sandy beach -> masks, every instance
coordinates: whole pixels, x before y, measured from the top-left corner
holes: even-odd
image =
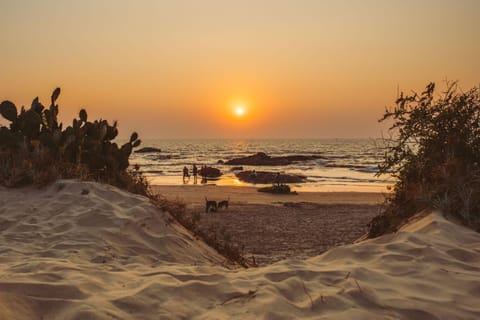
[[[384,201],[384,194],[373,192],[301,192],[297,195],[275,195],[267,193],[257,192],[257,188],[245,186],[240,187],[230,186],[202,185],[190,185],[164,186],[154,185],[153,190],[171,199],[179,199],[192,206],[203,205],[206,197],[213,200],[224,200],[230,198],[231,203],[254,204],[281,204],[285,202],[306,202],[326,204],[336,204],[340,203],[378,205]]]
[[[223,266],[224,259],[175,223],[167,213],[160,212],[144,197],[130,194],[114,187],[96,183],[65,180],[46,188],[0,189],[0,319],[260,319],[478,319],[480,315],[479,299],[480,295],[480,234],[445,219],[440,213],[433,212],[422,216],[396,233],[353,244],[340,246],[308,259],[288,258],[264,267],[245,269],[228,269]]]
[[[188,186],[155,186],[153,190],[172,200],[177,199],[187,204],[187,212],[192,215],[198,214],[201,218],[199,223],[202,230],[216,233],[218,239],[227,238],[228,242],[242,248],[242,252],[261,266],[289,258],[304,259],[318,255],[335,246],[350,244],[365,234],[368,222],[379,213],[385,195],[380,193],[350,192],[301,192],[297,195],[276,195],[258,192],[256,187],[210,186]],[[205,213],[205,198],[217,201],[229,199],[229,208],[213,212]]]

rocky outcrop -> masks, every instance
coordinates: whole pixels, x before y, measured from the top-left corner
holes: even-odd
[[[244,157],[232,159],[225,162],[225,164],[230,165],[245,165],[268,166],[274,166],[287,165],[291,164],[295,162],[305,161],[318,159],[322,158],[321,156],[309,155],[310,156],[300,155],[295,155],[279,157],[272,157],[262,152],[260,152],[254,155]]]
[[[152,153],[161,152],[161,149],[153,147],[144,147],[134,151],[136,153]]]
[[[243,171],[235,174],[239,180],[250,183],[268,184],[279,183],[301,183],[306,182],[307,178],[305,176],[286,174],[282,174],[278,175],[278,173],[274,172],[270,172],[260,171],[256,172],[252,171]]]
[[[217,178],[221,176],[222,176],[222,174],[220,170],[216,168],[212,167],[204,167],[199,170],[199,175],[203,177],[210,178]]]

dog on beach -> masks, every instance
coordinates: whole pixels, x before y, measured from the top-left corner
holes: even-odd
[[[218,209],[225,208],[227,211],[229,204],[229,199],[231,198],[226,199],[228,200],[219,201],[218,204]]]
[[[218,209],[217,202],[213,200],[208,200],[205,196],[205,206],[206,204],[205,212],[208,213],[210,211],[217,212]]]

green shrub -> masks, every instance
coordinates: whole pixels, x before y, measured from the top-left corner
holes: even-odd
[[[431,82],[421,94],[400,95],[394,108],[386,111],[381,121],[392,120],[393,124],[390,129],[394,137],[385,141],[387,143],[384,160],[380,167],[380,174],[391,173],[397,180],[392,193],[387,199],[385,212],[371,221],[370,225],[369,236],[374,237],[389,232],[396,231],[402,222],[423,209],[436,208],[459,217],[467,224],[476,229],[480,228],[480,133],[480,100],[478,87],[462,93],[458,88],[456,83],[447,84],[446,91],[439,96],[434,95],[435,85]]]

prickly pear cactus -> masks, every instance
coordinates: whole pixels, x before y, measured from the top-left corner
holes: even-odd
[[[60,88],[56,88],[51,95],[51,104],[49,108],[45,108],[39,101],[38,97],[33,100],[31,106],[27,111],[23,108],[18,112],[16,106],[10,101],[3,101],[0,105],[0,115],[11,123],[9,127],[0,126],[0,151],[7,150],[14,152],[21,147],[31,152],[38,151],[39,146],[43,151],[50,153],[51,157],[56,161],[86,166],[91,175],[98,178],[108,178],[109,175],[113,175],[120,171],[125,171],[129,165],[129,157],[133,148],[138,147],[141,143],[136,132],[132,133],[128,142],[120,147],[112,141],[118,136],[117,121],[111,125],[105,120],[88,121],[87,111],[83,109],[79,111],[79,119],[73,119],[72,124],[63,129],[62,124],[58,122],[58,106],[56,102],[60,94]]]
[[[5,101],[3,101],[0,105],[0,114],[6,119],[12,122],[16,121],[17,117],[17,109],[15,105],[11,102],[7,100]]]

